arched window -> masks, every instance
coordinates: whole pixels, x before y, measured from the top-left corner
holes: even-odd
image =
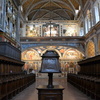
[[[94,6],[95,14],[95,18],[96,24],[99,20],[100,22],[100,12],[99,7],[100,9],[100,3],[97,1]]]
[[[88,33],[88,27],[87,20],[87,16],[85,19],[85,33]]]
[[[80,26],[80,32],[79,36],[83,36],[84,34],[84,32],[83,21]]]
[[[93,16],[91,8],[90,10],[88,9],[86,13],[85,22],[85,31],[87,34],[89,30],[90,32],[90,30],[93,25]]]

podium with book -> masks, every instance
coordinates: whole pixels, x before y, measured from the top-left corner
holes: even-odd
[[[47,50],[45,54],[43,54],[42,59],[42,61],[40,73],[48,73],[48,79],[49,77],[48,81],[48,85],[47,86],[45,85],[40,85],[37,87],[38,93],[38,100],[63,100],[63,93],[64,87],[60,85],[53,85],[53,73],[61,73],[61,69],[59,61],[59,55],[57,54],[58,53],[52,50],[49,50],[48,52]]]

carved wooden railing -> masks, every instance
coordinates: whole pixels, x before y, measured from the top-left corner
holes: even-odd
[[[13,46],[8,42],[0,42],[0,55],[12,58],[16,60],[21,60],[21,51],[17,48]]]

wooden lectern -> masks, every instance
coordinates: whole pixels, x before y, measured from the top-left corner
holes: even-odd
[[[48,73],[48,77],[49,77],[48,81],[48,85],[47,86],[43,85],[39,85],[37,88],[38,92],[38,100],[63,100],[63,93],[64,87],[63,87],[60,85],[53,85],[53,73],[61,73],[61,67],[59,61],[59,55],[57,54],[58,53],[52,50],[49,50],[48,52],[47,50],[45,54],[43,54],[42,59],[41,69],[40,72],[43,73]]]

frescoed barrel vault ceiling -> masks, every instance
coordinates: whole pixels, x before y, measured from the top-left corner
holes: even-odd
[[[30,48],[22,52],[22,60],[25,61],[32,61],[33,59],[33,61],[37,60],[41,60],[41,56],[44,55],[42,54],[46,52],[46,50],[54,50],[59,54],[60,58],[60,60],[70,60],[68,61],[73,60],[73,61],[76,60],[77,61],[83,59],[84,55],[84,54],[76,49],[63,46],[39,46],[41,47],[36,47]]]

